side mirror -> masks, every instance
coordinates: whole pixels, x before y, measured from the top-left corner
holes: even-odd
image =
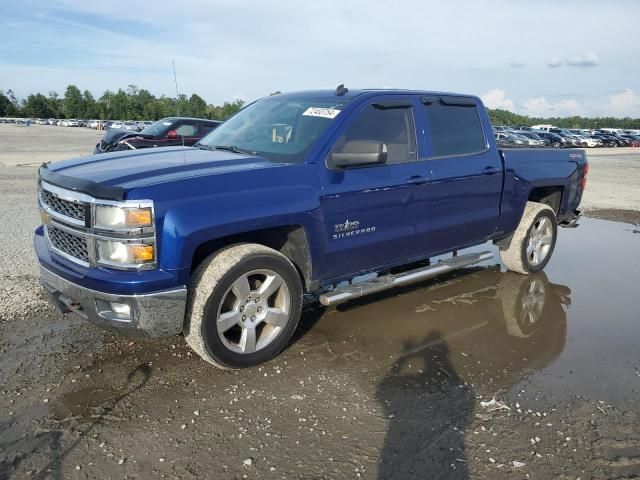
[[[178,136],[176,131],[174,130],[169,130],[167,133],[166,137],[169,139],[174,139]]]
[[[387,145],[373,141],[361,140],[347,141],[340,152],[334,152],[330,153],[332,162],[336,167],[343,168],[382,164],[386,163],[387,159]]]

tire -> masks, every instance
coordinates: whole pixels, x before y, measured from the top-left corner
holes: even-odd
[[[549,261],[553,253],[557,237],[557,222],[555,214],[552,208],[545,204],[529,201],[526,205],[520,222],[508,246],[500,246],[500,252],[501,260],[508,270],[523,274],[528,274],[541,271]]]
[[[219,250],[204,260],[194,273],[189,285],[189,294],[184,332],[186,341],[195,352],[206,361],[220,368],[229,369],[251,367],[272,359],[287,345],[297,326],[301,314],[303,293],[300,277],[292,262],[277,251],[258,244],[237,244]]]

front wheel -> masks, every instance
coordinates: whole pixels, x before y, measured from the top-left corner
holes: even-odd
[[[508,246],[500,246],[501,261],[509,270],[524,274],[539,272],[544,268],[550,259],[554,249],[557,237],[557,221],[554,211],[547,205],[535,202],[527,202],[522,218]]]
[[[296,268],[286,257],[274,250],[258,244],[238,244],[220,250],[203,261],[194,274],[190,283],[187,317],[184,333],[187,344],[206,361],[221,368],[243,368],[257,365],[273,358],[286,346],[296,328],[302,308],[302,285]]]

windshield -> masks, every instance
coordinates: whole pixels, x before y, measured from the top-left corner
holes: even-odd
[[[169,126],[173,124],[173,121],[170,119],[162,119],[143,129],[140,133],[143,134],[155,136],[162,135]]]
[[[223,147],[233,147],[234,150],[251,152],[275,162],[302,163],[311,145],[325,130],[346,104],[348,100],[323,100],[284,98],[275,96],[257,101],[239,112],[201,140],[199,143],[210,148]]]

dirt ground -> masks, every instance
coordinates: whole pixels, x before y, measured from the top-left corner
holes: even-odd
[[[0,478],[22,478],[329,479],[571,479],[640,478],[640,335],[636,300],[640,287],[640,202],[637,191],[620,185],[640,183],[640,153],[588,151],[592,167],[585,202],[590,214],[577,229],[561,229],[555,254],[544,273],[527,277],[505,272],[497,257],[483,265],[414,286],[328,309],[308,304],[294,341],[277,359],[261,367],[239,371],[218,371],[192,354],[182,338],[134,339],[106,333],[80,320],[54,312],[39,287],[31,247],[32,230],[38,222],[35,207],[36,166],[44,159],[54,160],[89,152],[99,134],[85,129],[0,126],[0,189],[3,198],[0,224]],[[49,152],[41,135],[58,145]],[[22,152],[11,146],[19,138]]]

